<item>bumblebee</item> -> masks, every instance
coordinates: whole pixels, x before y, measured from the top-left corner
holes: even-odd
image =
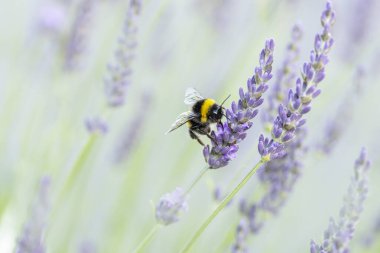
[[[166,133],[167,134],[171,132],[185,124],[187,124],[189,128],[189,134],[191,138],[196,140],[203,146],[205,145],[201,140],[197,134],[209,136],[208,137],[212,140],[210,133],[211,131],[210,124],[215,123],[221,122],[222,117],[225,116],[223,105],[225,101],[230,97],[228,96],[220,106],[213,99],[209,98],[205,98],[200,95],[200,93],[193,88],[188,88],[185,93],[185,98],[184,103],[188,105],[192,106],[191,110],[183,113],[178,116],[176,120],[171,127]]]

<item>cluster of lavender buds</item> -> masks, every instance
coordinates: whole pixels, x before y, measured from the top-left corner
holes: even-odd
[[[169,225],[178,221],[180,216],[181,212],[184,212],[188,210],[188,205],[186,201],[186,196],[184,191],[180,188],[176,188],[173,192],[167,193],[163,196],[161,198],[156,207],[155,215],[158,223],[165,225]]]
[[[362,44],[368,36],[369,31],[371,31],[371,20],[372,16],[375,12],[376,8],[376,0],[356,0],[351,3],[351,7],[350,24],[346,26],[348,30],[347,32],[349,36],[346,40],[346,44],[344,49],[342,53],[345,60],[351,60],[362,49]]]
[[[130,4],[124,24],[123,32],[122,36],[118,39],[119,46],[115,53],[114,63],[107,65],[108,75],[104,80],[106,97],[109,106],[116,107],[123,105],[125,101],[126,89],[130,81],[131,71],[132,73],[131,65],[135,55],[135,50],[137,46],[137,18],[139,17],[141,10],[141,0],[130,0]]]
[[[101,134],[106,134],[108,131],[108,126],[106,122],[103,119],[96,117],[92,118],[89,118],[85,120],[85,125],[88,132],[92,134],[96,133]]]
[[[356,99],[361,95],[363,87],[363,79],[365,75],[363,68],[358,67],[353,78],[353,90],[350,90],[342,101],[337,110],[334,116],[331,120],[329,120],[325,128],[325,135],[321,143],[319,143],[319,148],[326,154],[330,153],[333,149],[338,141],[344,133],[347,125],[352,119],[352,109],[354,105]]]
[[[248,249],[246,244],[247,238],[249,234],[250,228],[249,230],[249,225],[245,220],[241,220],[237,227],[236,232],[236,241],[234,245],[232,246],[231,251],[233,253],[248,253]]]
[[[304,64],[301,73],[301,78],[297,78],[295,90],[290,89],[288,95],[288,100],[285,106],[281,104],[278,108],[278,114],[273,123],[271,134],[273,139],[265,138],[262,134],[259,139],[258,150],[263,160],[267,161],[279,158],[285,155],[285,144],[295,138],[296,130],[307,122],[302,116],[306,114],[311,110],[311,103],[321,92],[318,88],[318,84],[325,78],[325,66],[328,62],[328,54],[333,44],[333,40],[330,31],[335,21],[335,13],[332,8],[331,3],[327,2],[326,9],[322,12],[321,21],[323,29],[322,33],[316,35],[314,43],[314,50],[311,50],[310,61]]]
[[[355,231],[355,227],[359,219],[359,217],[363,209],[363,203],[367,197],[368,189],[368,179],[367,177],[370,165],[365,151],[363,148],[357,161],[356,159],[354,170],[354,175],[351,180],[348,190],[344,199],[344,204],[340,211],[339,218],[337,222],[331,218],[328,227],[324,234],[324,239],[321,245],[316,244],[314,241],[311,241],[310,250],[311,253],[349,253],[349,243],[352,239]]]
[[[246,131],[253,125],[252,120],[258,113],[258,108],[263,102],[262,94],[268,89],[267,83],[272,77],[272,68],[274,44],[274,40],[266,40],[265,47],[261,52],[259,61],[260,67],[255,67],[255,73],[247,82],[247,89],[245,92],[242,87],[239,90],[240,99],[236,102],[232,101],[231,108],[226,110],[228,121],[217,125],[217,131],[212,131],[211,136],[213,137],[212,146],[207,145],[203,151],[204,157],[210,168],[214,169],[226,166],[230,160],[234,159],[238,148],[238,143],[246,138]]]
[[[298,71],[296,64],[299,58],[300,50],[298,45],[302,37],[303,33],[299,25],[294,25],[291,32],[291,39],[290,43],[286,46],[285,58],[280,69],[276,73],[276,79],[274,83],[269,90],[268,103],[267,113],[262,113],[263,121],[266,123],[273,122],[274,118],[277,113],[276,109],[280,103],[283,103],[284,99],[285,89],[289,89],[293,84],[297,76],[296,71]]]
[[[21,235],[18,240],[16,248],[15,253],[20,253],[29,252],[38,253],[42,253],[46,252],[44,240],[47,218],[48,211],[49,207],[49,198],[50,178],[44,176],[40,181],[40,183],[37,196],[33,204],[30,215],[28,218],[26,223],[23,228]]]
[[[65,54],[65,69],[69,70],[73,70],[78,66],[79,56],[83,53],[85,46],[85,40],[86,34],[92,13],[94,5],[94,0],[82,0],[79,4],[77,8],[73,24],[72,24],[67,40]]]

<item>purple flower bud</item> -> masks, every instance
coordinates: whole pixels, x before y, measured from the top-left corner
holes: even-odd
[[[294,132],[288,132],[282,137],[281,141],[284,143],[289,141],[293,139],[294,135]]]
[[[173,192],[167,193],[163,196],[161,198],[159,202],[156,207],[156,221],[164,225],[169,225],[178,221],[180,213],[188,210],[188,206],[186,200],[185,192],[180,188],[176,188]]]
[[[301,114],[305,114],[309,112],[311,110],[311,106],[305,106],[307,107],[303,107],[301,111]]]

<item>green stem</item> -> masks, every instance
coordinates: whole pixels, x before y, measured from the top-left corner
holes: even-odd
[[[87,141],[81,150],[77,158],[69,171],[69,174],[60,192],[58,200],[62,200],[61,199],[65,193],[66,192],[73,187],[74,183],[75,180],[83,169],[83,166],[85,162],[86,162],[94,144],[96,139],[98,138],[97,134],[92,134],[88,139]]]
[[[255,173],[265,162],[261,159],[250,171],[243,179],[234,189],[231,193],[224,198],[224,199],[204,222],[196,232],[190,240],[181,251],[183,253],[188,252],[192,246],[199,237],[213,220],[223,209],[231,200],[241,189],[249,180]]]
[[[152,238],[155,233],[156,233],[158,229],[161,225],[159,224],[155,224],[155,226],[150,230],[146,236],[136,248],[133,252],[133,253],[137,253],[141,251],[147,244]]]
[[[157,231],[160,225],[158,224],[156,224],[150,231],[142,241],[136,248],[133,252],[133,253],[137,253],[145,247],[146,245],[152,238]],[[209,168],[208,166],[204,168],[203,168],[201,172],[195,179],[188,188],[185,193],[186,196],[199,181],[206,172],[207,172]]]
[[[201,172],[195,179],[191,184],[187,190],[186,189],[185,194],[186,196],[199,181],[203,176],[209,169],[208,165],[207,167],[203,168]]]

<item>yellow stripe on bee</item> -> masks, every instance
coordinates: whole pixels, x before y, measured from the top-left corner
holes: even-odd
[[[212,99],[205,99],[201,107],[201,122],[203,123],[207,122],[208,117],[207,116],[208,113],[211,106],[215,104],[215,101]]]

